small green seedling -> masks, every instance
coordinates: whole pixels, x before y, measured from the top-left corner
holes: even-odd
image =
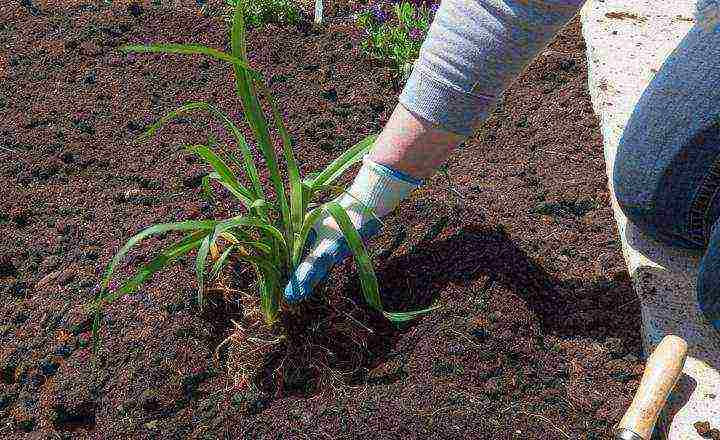
[[[230,218],[184,221],[154,225],[135,235],[121,248],[108,265],[97,296],[91,307],[94,313],[93,336],[97,350],[103,308],[127,294],[132,294],[155,273],[192,252],[196,252],[195,267],[198,285],[198,304],[203,307],[205,280],[215,278],[231,259],[251,266],[256,274],[262,312],[266,323],[272,326],[284,304],[282,292],[290,277],[301,261],[302,252],[311,228],[324,213],[332,216],[340,227],[353,253],[360,277],[363,295],[368,304],[393,322],[408,321],[433,309],[405,312],[389,312],[383,310],[373,266],[359,234],[343,208],[335,201],[320,203],[322,192],[339,189],[332,184],[363,157],[371,148],[377,135],[368,136],[336,159],[322,171],[302,178],[291,146],[290,137],[274,99],[262,81],[259,73],[248,66],[245,40],[244,1],[235,6],[231,37],[231,53],[193,44],[165,44],[133,45],[122,47],[123,52],[202,55],[227,62],[233,67],[236,92],[242,103],[245,117],[255,137],[257,146],[266,164],[274,198],[270,198],[262,185],[254,157],[245,138],[235,123],[221,110],[206,102],[188,102],[165,116],[147,130],[143,138],[147,139],[171,119],[197,112],[205,112],[218,119],[235,141],[240,158],[229,154],[230,164],[214,152],[212,139],[205,145],[193,145],[186,148],[214,169],[207,177],[216,181],[236,198],[242,209],[242,214]],[[182,238],[162,251],[151,261],[114,289],[109,288],[115,270],[131,249],[150,236],[164,235],[173,232],[185,234]],[[275,127],[282,141],[282,150],[287,172],[287,182],[282,178],[264,110],[259,103],[263,96],[271,109]],[[245,173],[241,180],[233,167]]]
[[[267,23],[297,24],[301,18],[300,10],[292,0],[253,0],[245,5],[243,19],[248,27],[260,27]],[[237,7],[238,0],[225,0],[225,3],[233,8]]]

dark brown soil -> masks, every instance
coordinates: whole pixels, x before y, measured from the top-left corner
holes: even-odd
[[[4,438],[379,438],[604,439],[629,403],[642,372],[638,306],[622,262],[609,204],[600,135],[587,92],[584,47],[576,18],[509,89],[482,128],[451,156],[447,177],[440,173],[407,201],[371,246],[386,305],[392,309],[424,306],[436,301],[444,307],[415,323],[395,329],[365,308],[351,261],[336,269],[319,297],[285,319],[291,338],[262,357],[262,374],[249,386],[236,383],[232,343],[222,350],[219,365],[211,359],[218,345],[230,335],[242,309],[234,299],[215,296],[203,312],[197,308],[192,264],[189,260],[157,276],[142,292],[110,306],[105,320],[99,370],[93,370],[88,346],[89,322],[84,309],[107,262],[125,239],[150,224],[178,219],[231,215],[235,207],[227,195],[212,203],[202,200],[199,182],[207,169],[182,150],[182,144],[206,141],[207,121],[199,116],[171,123],[149,144],[132,142],[145,125],[187,99],[209,100],[242,119],[226,65],[197,58],[121,55],[116,49],[121,43],[153,41],[192,42],[227,48],[227,25],[221,18],[200,16],[193,0],[172,7],[144,4],[138,9],[98,2],[7,2],[0,10],[0,177],[0,221],[5,238],[0,243],[0,435]],[[387,67],[365,60],[353,24],[339,19],[322,28],[271,26],[248,34],[252,64],[264,74],[284,110],[304,173],[315,171],[366,135],[380,130],[396,104],[399,91]],[[146,261],[163,239],[153,239],[130,257],[130,268]]]

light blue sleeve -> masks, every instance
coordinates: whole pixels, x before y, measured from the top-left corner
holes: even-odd
[[[585,0],[442,0],[412,73],[400,96],[400,103],[411,112],[449,131],[466,136],[471,135],[476,127],[484,120],[496,99],[510,83],[554,36],[578,11]]]

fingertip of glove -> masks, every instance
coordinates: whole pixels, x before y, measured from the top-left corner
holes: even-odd
[[[287,303],[294,304],[303,300],[310,296],[318,282],[324,278],[327,272],[327,269],[322,267],[313,267],[302,276],[298,276],[298,271],[297,269],[290,279],[284,291],[284,296]]]
[[[284,297],[286,302],[290,304],[294,304],[299,302],[306,298],[309,294],[309,290],[306,285],[306,283],[301,282],[295,274],[290,279],[284,291]]]

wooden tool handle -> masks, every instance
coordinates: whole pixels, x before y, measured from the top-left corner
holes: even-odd
[[[681,337],[669,335],[664,337],[660,343],[648,359],[639,387],[631,404],[618,426],[616,438],[622,439],[631,438],[630,434],[634,433],[638,439],[649,440],[651,436],[658,416],[665,404],[674,386],[681,375],[687,352],[687,344]]]

